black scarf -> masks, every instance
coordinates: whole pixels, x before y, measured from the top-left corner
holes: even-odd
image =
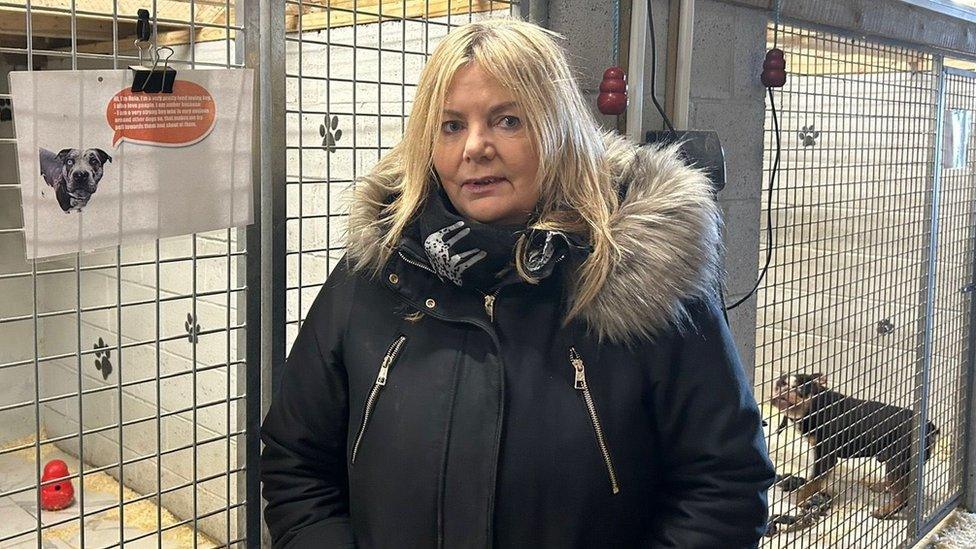
[[[572,252],[588,253],[589,248],[578,238],[556,231],[529,229],[524,225],[499,225],[485,224],[464,218],[455,208],[439,184],[428,198],[414,225],[414,235],[432,267],[442,280],[488,293],[509,281],[518,279],[514,266],[514,255],[519,239],[526,239],[522,264],[529,275],[540,280],[550,276],[556,265]]]

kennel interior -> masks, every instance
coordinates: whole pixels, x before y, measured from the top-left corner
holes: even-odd
[[[246,477],[244,468],[246,237],[235,228],[41,261],[26,261],[13,122],[7,78],[9,71],[124,68],[139,61],[134,43],[137,8],[155,9],[157,45],[175,50],[169,64],[177,69],[242,67],[242,31],[233,1],[205,2],[160,0],[149,4],[128,0],[34,0],[30,2],[0,2],[0,166],[0,331],[0,547],[198,547],[231,546],[243,540]],[[60,511],[41,510],[38,486],[45,465],[56,458],[66,462],[75,502]],[[65,136],[65,146],[80,146],[81,136]]]
[[[976,107],[976,73],[954,67],[968,65],[909,47],[800,26],[769,27],[768,40],[785,51],[789,76],[786,86],[773,92],[781,139],[778,173],[770,194],[769,181],[777,153],[773,109],[767,108],[760,250],[761,270],[770,246],[773,259],[758,294],[755,391],[768,424],[767,442],[778,473],[809,477],[812,458],[811,443],[791,424],[780,430],[783,414],[771,404],[777,378],[793,374],[824,374],[828,388],[848,396],[910,409],[910,439],[890,444],[908,444],[912,451],[906,507],[891,520],[874,519],[872,511],[890,501],[894,494],[871,491],[868,484],[884,480],[884,465],[872,458],[842,459],[827,478],[828,503],[819,506],[805,505],[782,486],[769,491],[771,515],[784,517],[763,547],[908,547],[957,505],[963,494],[972,361],[971,316],[976,180],[972,113]],[[941,433],[928,461],[919,453],[920,427],[931,420]],[[772,241],[767,234],[767,208],[772,221]]]

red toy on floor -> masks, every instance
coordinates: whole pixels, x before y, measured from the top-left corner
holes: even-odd
[[[45,465],[41,479],[40,499],[42,509],[50,511],[61,510],[72,504],[74,492],[71,481],[67,478],[69,474],[67,466],[64,461],[57,459],[50,461]],[[63,478],[63,480],[49,484],[42,483]]]

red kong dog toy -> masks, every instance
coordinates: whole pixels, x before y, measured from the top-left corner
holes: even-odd
[[[626,76],[623,70],[619,67],[611,67],[604,72],[603,79],[600,85],[600,93],[598,97],[598,108],[602,114],[609,115],[618,115],[625,112],[627,104],[627,89]]]
[[[71,481],[67,478],[69,474],[67,466],[64,461],[56,459],[50,461],[45,465],[41,479],[42,483],[59,479],[65,479],[49,484],[43,485],[40,490],[41,507],[45,510],[54,511],[63,509],[71,505],[74,499],[74,493]]]

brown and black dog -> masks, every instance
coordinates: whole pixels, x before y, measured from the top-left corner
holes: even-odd
[[[797,492],[801,502],[824,490],[826,476],[841,458],[858,458],[873,457],[885,464],[885,488],[892,494],[890,503],[873,511],[872,516],[881,519],[891,518],[907,504],[909,493],[910,472],[912,466],[913,412],[908,409],[873,401],[856,399],[828,389],[823,374],[797,374],[781,376],[776,382],[771,403],[783,412],[813,447],[814,457],[812,476]],[[925,459],[929,458],[936,442],[938,430],[930,420],[927,425],[925,448]]]

